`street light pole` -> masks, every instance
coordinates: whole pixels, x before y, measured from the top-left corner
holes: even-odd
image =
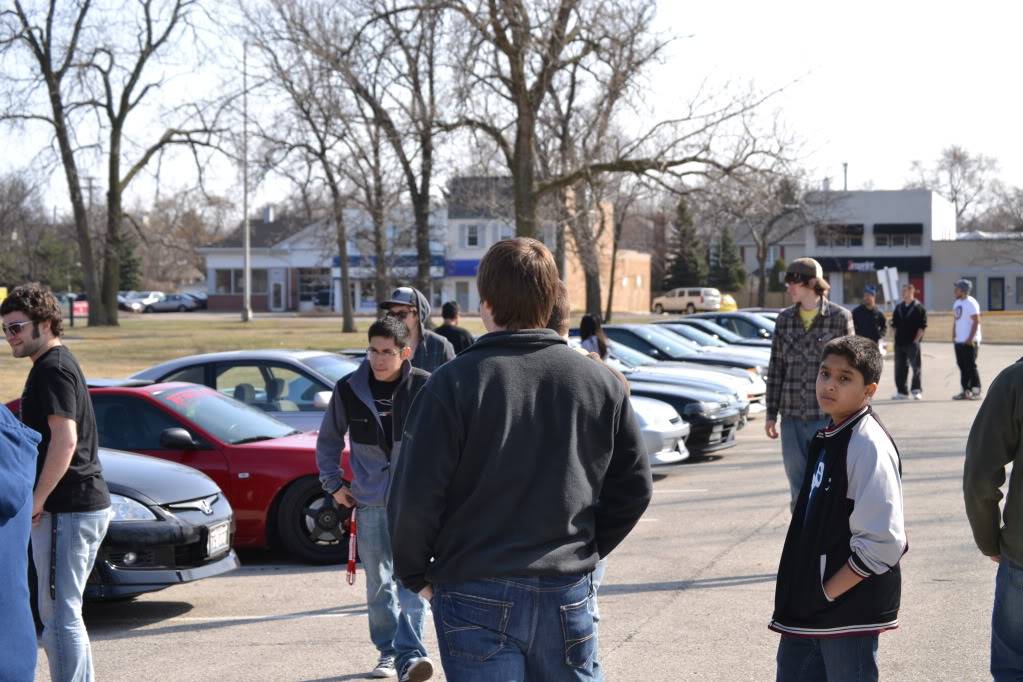
[[[247,104],[247,41],[243,45],[243,132],[242,146],[243,166],[242,170],[243,180],[243,279],[244,285],[243,304],[241,315],[241,322],[248,322],[252,320],[251,294],[251,247],[250,224],[248,200],[249,196],[248,169],[248,142],[247,125],[248,121]]]

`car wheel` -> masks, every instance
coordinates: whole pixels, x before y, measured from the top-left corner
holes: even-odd
[[[153,307],[151,305],[147,305],[142,312],[147,313],[153,313],[154,311]]]
[[[659,303],[654,306],[654,312],[657,314],[663,314],[664,310],[663,306]]]
[[[179,305],[177,309],[178,312],[187,312],[187,310],[186,306],[182,305]]]
[[[340,518],[337,511],[324,492],[318,480],[312,476],[298,480],[289,487],[279,505],[276,531],[282,545],[291,556],[309,564],[325,564],[338,563],[347,559],[348,547],[348,533],[339,527]]]
[[[695,305],[691,302],[687,304],[686,309],[687,314],[692,314],[696,312]]]

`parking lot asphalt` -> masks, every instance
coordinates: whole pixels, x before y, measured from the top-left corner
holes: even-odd
[[[600,655],[608,680],[772,680],[778,636],[766,629],[772,611],[775,572],[789,516],[787,491],[778,442],[767,440],[759,419],[740,432],[737,446],[705,461],[694,462],[656,481],[653,502],[633,533],[611,556],[605,585],[601,591]],[[353,588],[344,583],[343,567],[305,567],[268,552],[243,552],[243,568],[225,576],[176,587],[128,602],[88,605],[86,615],[99,680],[361,680],[377,657],[368,637],[362,573]],[[987,680],[987,651],[995,566],[975,550],[963,508],[961,490],[963,447],[979,403],[949,401],[959,382],[950,343],[924,345],[924,401],[893,402],[892,364],[887,364],[875,408],[896,439],[903,458],[909,552],[903,560],[902,628],[880,636],[881,677],[899,680]],[[986,385],[998,371],[1023,355],[1023,346],[986,346],[980,351],[980,374]],[[38,680],[47,680],[44,654],[40,652]],[[436,637],[430,628],[427,645],[436,653]]]

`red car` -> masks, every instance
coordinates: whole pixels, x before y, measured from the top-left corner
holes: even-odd
[[[308,563],[329,563],[343,560],[347,554],[347,538],[340,528],[337,509],[320,487],[315,455],[316,432],[301,433],[270,416],[207,387],[184,383],[166,383],[140,386],[89,387],[102,447],[139,453],[177,462],[200,470],[214,480],[227,497],[234,511],[237,526],[234,547],[254,547],[281,544],[291,555]],[[342,466],[346,480],[351,480],[348,447],[342,453]]]

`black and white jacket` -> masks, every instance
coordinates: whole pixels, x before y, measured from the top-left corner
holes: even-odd
[[[891,437],[869,406],[841,423],[819,431],[811,444],[807,472],[787,534],[777,577],[774,615],[769,627],[783,634],[812,637],[846,636],[876,633],[897,627],[901,588],[899,561],[908,548],[904,526],[900,457]],[[825,595],[823,584],[845,564],[865,580],[832,601]]]

